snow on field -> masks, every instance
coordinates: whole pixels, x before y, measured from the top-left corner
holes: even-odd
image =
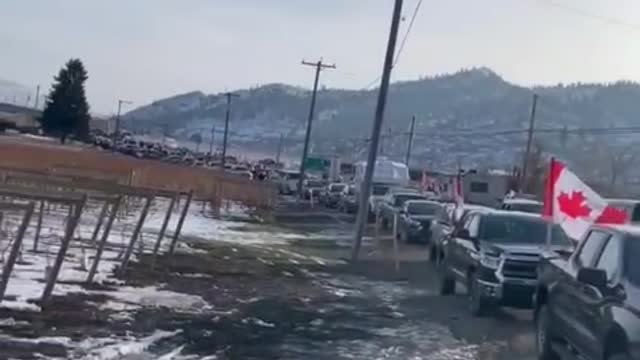
[[[88,288],[84,286],[96,251],[96,245],[90,242],[96,223],[100,207],[94,203],[83,214],[55,285],[53,295],[60,296],[75,294],[108,296],[107,300],[95,305],[109,313],[112,320],[132,319],[137,312],[144,308],[166,308],[178,313],[195,314],[210,314],[215,317],[221,314],[202,297],[168,290],[164,284],[158,283],[153,286],[137,287],[127,285],[114,275],[114,269],[121,264],[126,247],[130,240],[139,214],[134,205],[127,216],[118,217],[110,234],[94,279],[95,283],[106,284],[108,288]],[[247,219],[251,216],[242,208],[233,204],[224,210],[221,218],[213,218],[207,213],[203,213],[200,204],[192,204],[180,235],[192,243],[216,241],[261,247],[270,251],[279,258],[288,258],[291,262],[324,264],[327,260],[269,247],[301,239],[311,239],[319,234],[296,233],[255,221],[237,221]],[[67,212],[66,208],[53,208],[44,218],[37,252],[32,251],[35,235],[35,217],[25,235],[20,255],[9,280],[5,297],[0,307],[23,311],[41,311],[37,301],[41,298],[47,275],[56,258],[64,231]],[[65,338],[39,338],[32,341],[45,341],[65,346],[70,352],[70,358],[105,360],[112,359],[193,359],[188,356],[180,355],[182,348],[166,349],[167,353],[151,355],[145,351],[154,343],[177,333],[158,332],[147,337],[122,336],[106,338],[89,338],[80,342]],[[165,217],[168,201],[156,201],[145,222],[138,242],[134,247],[131,261],[136,261],[141,252],[151,253]],[[5,236],[0,235],[0,262],[4,263],[21,217],[16,214],[5,213],[0,232],[8,233],[9,242]],[[166,235],[161,244],[160,253],[167,252],[181,212],[176,209],[172,214]],[[178,244],[176,251],[184,253],[196,253],[204,251],[181,240]],[[269,328],[275,325],[257,318],[247,318],[246,322]],[[208,277],[203,274],[185,274],[185,277]],[[8,318],[0,320],[8,322],[16,320]],[[15,341],[30,341],[16,337]]]

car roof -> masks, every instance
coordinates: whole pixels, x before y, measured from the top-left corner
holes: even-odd
[[[391,187],[388,192],[391,194],[402,193],[419,193],[419,190],[417,189],[406,187]]]
[[[417,192],[401,192],[399,193],[394,193],[390,195],[395,196],[419,196],[425,198],[426,198],[426,196]]]
[[[610,203],[625,204],[630,205],[634,205],[640,203],[640,200],[630,199],[605,199],[606,202]]]
[[[529,204],[542,205],[542,202],[536,200],[519,198],[510,198],[508,199],[504,199],[503,202],[505,204]]]
[[[514,217],[533,218],[538,219],[542,218],[542,215],[533,213],[519,211],[501,210],[494,210],[489,212],[490,215],[505,216]]]
[[[408,200],[405,204],[407,205],[417,203],[423,203],[437,205],[442,207],[443,205],[443,204],[437,201],[429,200]]]
[[[630,235],[636,236],[640,236],[640,226],[636,225],[631,225],[627,224],[623,225],[604,224],[591,225],[591,229],[612,230]]]
[[[493,211],[496,209],[486,206],[482,205],[468,204],[464,204],[463,207],[464,210],[478,210]]]

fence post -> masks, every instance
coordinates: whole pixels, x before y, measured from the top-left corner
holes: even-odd
[[[193,196],[193,189],[188,194],[188,195],[176,228],[174,232],[172,241],[170,246],[169,253],[171,255],[174,253],[176,245],[178,239],[183,225],[188,212],[189,207]]]
[[[376,210],[375,213],[375,218],[374,237],[374,243],[377,247],[379,236],[380,220],[379,216],[380,214],[379,210]]]
[[[46,284],[41,299],[41,303],[46,303],[51,295],[56,281],[67,251],[74,234],[77,225],[87,200],[87,195],[84,193],[80,202],[76,203],[74,211],[71,218],[68,221],[65,236],[63,239],[49,277],[46,280]]]
[[[17,256],[22,244],[22,241],[30,221],[34,210],[34,203],[29,203],[23,216],[23,219],[20,225],[12,246],[9,256],[6,263],[4,264],[0,281],[0,302],[2,301],[10,276],[17,258]]]
[[[95,228],[91,238],[91,244],[95,244],[97,238],[100,230],[104,221],[107,211],[109,207],[109,201],[105,201],[101,209],[98,219],[97,218],[98,221]]]
[[[137,239],[142,228],[152,202],[155,196],[151,195],[146,197],[144,206],[131,238],[126,250],[124,257],[122,261],[120,270],[120,274],[123,275],[126,271],[127,266],[133,251],[134,246]]]
[[[108,219],[104,229],[99,243],[96,252],[94,259],[87,278],[87,284],[92,282],[96,272],[110,232],[112,226],[117,216],[120,206],[122,202],[122,196],[119,196],[116,200],[112,207],[111,212]]]
[[[394,255],[395,269],[398,273],[400,265],[399,267],[398,240],[397,232],[398,214],[394,212],[393,225],[393,241]]]
[[[168,225],[177,199],[181,194],[176,194],[171,200],[162,225],[155,245],[153,250],[153,254],[151,266],[152,270],[155,267],[156,257],[165,234]]]
[[[33,252],[37,252],[42,225],[43,220],[44,206],[45,201],[43,199],[40,203],[38,217],[35,236],[34,235]]]

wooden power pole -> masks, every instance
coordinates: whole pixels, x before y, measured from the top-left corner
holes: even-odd
[[[415,123],[416,118],[415,115],[412,118],[410,128],[408,143],[406,155],[405,160],[405,164],[409,167],[410,160],[414,135]]]
[[[324,64],[321,59],[315,63],[307,62],[303,60],[302,65],[315,67],[315,76],[310,108],[308,119],[303,150],[300,166],[300,175],[297,186],[298,196],[302,195],[302,187],[304,178],[305,164],[307,158],[313,119],[315,108],[317,91],[319,80],[320,71],[324,69],[334,69],[336,68],[335,64]]]
[[[227,99],[227,105],[225,119],[225,125],[223,139],[223,143],[222,156],[221,165],[224,172],[226,161],[226,156],[228,137],[229,122],[230,118],[231,106],[231,101],[232,97],[239,97],[239,95],[231,93],[232,92],[228,92],[224,94]]]
[[[534,93],[533,98],[528,131],[527,137],[526,147],[523,159],[522,169],[520,181],[520,191],[523,192],[525,191],[528,168],[529,159],[531,151],[532,140],[533,136],[535,120],[538,95]]]
[[[374,121],[364,177],[360,188],[358,214],[356,219],[352,252],[352,261],[357,262],[361,246],[364,229],[367,220],[368,214],[369,197],[371,189],[373,174],[377,156],[378,145],[380,138],[380,133],[382,128],[387,96],[391,73],[394,61],[394,56],[397,39],[399,24],[401,19],[403,0],[395,0],[391,25],[379,91]]]

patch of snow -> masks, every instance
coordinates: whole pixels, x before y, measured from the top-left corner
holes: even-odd
[[[275,324],[266,322],[258,318],[252,317],[248,318],[246,318],[242,320],[242,323],[246,324],[248,323],[252,323],[258,326],[269,328],[275,328]]]
[[[109,301],[101,307],[105,308],[120,311],[136,309],[142,307],[165,307],[186,312],[199,312],[212,309],[211,305],[199,296],[180,293],[167,290],[161,290],[153,286],[139,288],[137,287],[121,287],[114,291],[102,291],[103,294],[113,297],[115,300]]]
[[[180,333],[181,329],[177,331],[170,332],[164,331],[157,331],[153,334],[147,337],[140,339],[113,343],[109,345],[104,345],[108,341],[113,342],[118,340],[110,339],[92,339],[93,341],[84,342],[84,350],[86,353],[83,358],[90,360],[119,360],[133,355],[142,354],[154,343],[160,340],[174,336]]]

